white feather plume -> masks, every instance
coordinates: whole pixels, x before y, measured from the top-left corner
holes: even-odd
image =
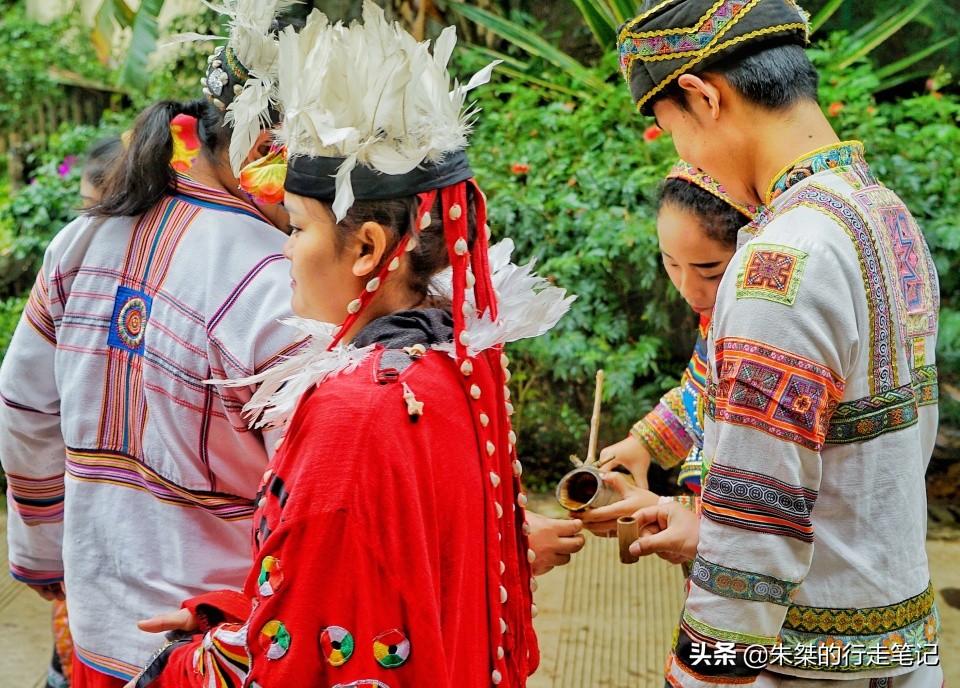
[[[280,322],[299,331],[305,344],[297,353],[286,358],[266,371],[256,375],[240,379],[209,381],[214,384],[237,387],[260,384],[259,388],[244,408],[244,415],[249,418],[251,427],[280,427],[288,422],[303,394],[313,386],[342,372],[348,372],[354,368],[374,349],[373,345],[357,349],[352,345],[341,345],[327,352],[337,326],[294,316]]]
[[[468,355],[472,356],[493,346],[542,335],[554,327],[577,297],[573,295],[567,296],[565,289],[553,286],[549,281],[534,272],[535,258],[522,266],[509,262],[515,243],[507,237],[489,248],[488,254],[491,268],[491,276],[498,303],[498,317],[496,321],[491,321],[489,309],[479,317],[468,315],[465,329],[469,336]],[[445,271],[433,280],[433,288],[440,295],[450,298],[452,294],[452,285],[449,271]],[[450,343],[434,347],[455,355],[454,345]],[[467,290],[466,297],[471,304],[476,304],[472,290]]]
[[[447,65],[456,43],[455,27],[449,27],[438,37],[431,56],[428,42],[418,43],[408,32],[386,20],[383,10],[368,0],[363,4],[363,23],[330,25],[323,13],[313,12],[299,35],[290,28],[280,34],[278,98],[284,112],[284,122],[277,137],[285,144],[289,157],[318,156],[346,159],[337,172],[337,194],[333,209],[339,221],[353,202],[350,174],[356,165],[366,165],[385,174],[404,174],[424,163],[440,162],[446,154],[465,148],[475,110],[463,111],[467,92],[489,80],[495,62],[479,72],[464,86],[454,83],[452,90]]]

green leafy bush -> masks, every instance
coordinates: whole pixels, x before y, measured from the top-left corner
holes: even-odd
[[[35,154],[31,161],[34,171],[28,185],[12,197],[0,202],[0,226],[4,230],[0,235],[0,298],[21,295],[32,284],[35,273],[39,269],[46,246],[58,231],[77,216],[80,201],[79,188],[83,154],[97,140],[109,134],[117,133],[126,127],[132,114],[110,116],[99,126],[67,126],[48,140],[48,148]]]
[[[97,58],[87,32],[74,13],[48,24],[27,20],[21,2],[0,14],[0,64],[5,65],[3,78],[0,82],[0,131],[17,132],[23,123],[37,120],[43,116],[42,106],[63,97],[61,87],[50,72],[52,68],[75,74],[85,78],[103,83],[110,82],[111,72],[101,65]]]

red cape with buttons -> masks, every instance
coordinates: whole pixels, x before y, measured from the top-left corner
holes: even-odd
[[[466,250],[466,187],[472,180],[441,190],[445,230],[453,272],[454,353],[429,349],[398,376],[378,375],[382,348],[375,348],[357,367],[326,379],[304,395],[291,420],[284,441],[264,479],[254,524],[254,563],[244,589],[250,609],[238,614],[234,599],[228,609],[209,598],[186,603],[220,624],[167,649],[146,671],[138,686],[228,686],[360,688],[523,686],[540,659],[532,625],[531,575],[514,434],[510,429],[506,361],[499,344],[469,355],[468,310],[496,321],[497,307],[487,257],[486,219],[482,196],[475,186],[478,235],[472,250]],[[433,192],[423,195],[417,225],[435,198]],[[410,392],[422,409],[422,415],[412,416]],[[468,282],[472,282],[474,303],[465,300]]]

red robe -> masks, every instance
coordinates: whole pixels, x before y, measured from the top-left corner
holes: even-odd
[[[243,599],[229,593],[190,600],[184,606],[227,621],[170,648],[147,669],[138,686],[238,686],[330,688],[334,686],[463,688],[523,685],[539,660],[530,620],[531,597],[522,508],[516,505],[520,480],[509,470],[515,455],[493,407],[504,403],[497,348],[475,357],[473,374],[466,378],[447,354],[431,350],[400,373],[380,366],[380,347],[352,371],[328,380],[304,395],[265,477],[254,522],[254,564],[246,581]],[[406,391],[423,403],[423,416],[410,416]]]

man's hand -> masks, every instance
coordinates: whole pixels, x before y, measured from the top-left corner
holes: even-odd
[[[643,556],[654,554],[674,564],[690,561],[696,557],[699,538],[699,526],[700,520],[696,513],[674,501],[640,509],[634,516],[638,520],[640,528],[640,538],[630,546],[630,552],[635,556]]]
[[[647,446],[631,434],[626,438],[617,443],[604,448],[600,452],[597,463],[600,472],[609,472],[620,466],[627,469],[638,487],[645,489],[649,487],[647,475],[651,460]]]
[[[583,525],[580,520],[557,519],[544,516],[527,510],[526,521],[530,528],[529,545],[536,556],[532,564],[533,573],[538,576],[548,572],[556,566],[567,564],[570,560],[571,556],[583,548],[586,539],[581,532]]]
[[[54,583],[40,585],[38,584],[25,584],[30,588],[36,592],[44,599],[50,601],[58,600],[65,601],[65,595],[62,581]]]
[[[587,529],[595,535],[602,537],[615,537],[617,533],[617,518],[624,516],[629,516],[638,510],[657,503],[659,496],[646,489],[632,485],[626,476],[620,473],[608,473],[603,475],[604,482],[609,486],[614,488],[624,499],[606,506],[586,510],[582,512],[571,512],[571,516],[580,518]]]

